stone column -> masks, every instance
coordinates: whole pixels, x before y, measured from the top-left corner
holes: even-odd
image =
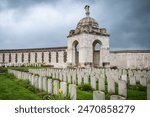
[[[101,91],[93,91],[93,100],[105,100],[105,93]]]

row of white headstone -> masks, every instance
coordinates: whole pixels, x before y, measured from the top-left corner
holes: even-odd
[[[131,85],[136,85],[137,82],[141,82],[139,83],[143,86],[147,86],[147,82],[150,78],[150,72],[142,71],[144,72],[135,72],[135,70],[120,70],[102,69],[69,69],[37,69],[39,70],[31,69],[33,70],[28,70],[32,73],[39,74],[41,76],[49,76],[55,78],[59,78],[59,79],[64,81],[70,83],[78,84],[79,85],[83,83],[91,83],[89,82],[90,80],[92,81],[94,76],[95,78],[96,76],[96,80],[100,79],[98,78],[102,78],[113,79],[117,84],[119,79],[124,80]],[[67,75],[67,80],[66,78]],[[72,75],[72,80],[71,78]]]
[[[48,79],[47,77],[35,75],[31,74],[27,72],[23,72],[14,70],[8,70],[9,73],[13,73],[15,76],[16,77],[20,79],[29,80],[30,83],[36,88],[40,90],[44,90],[46,92],[50,94],[61,94],[65,96],[69,95],[71,100],[76,100],[76,85],[74,84],[69,84],[69,88],[66,87],[68,86],[66,82],[61,82],[58,80]],[[68,89],[70,90],[67,90]],[[59,92],[60,91],[62,92]]]
[[[49,76],[53,78],[56,78],[65,82],[69,83],[73,83],[79,85],[84,84],[88,84],[90,83],[92,88],[95,90],[101,91],[101,92],[103,91],[104,93],[105,89],[105,83],[107,79],[108,85],[108,92],[111,94],[115,94],[115,82],[111,77],[106,79],[104,74],[100,73],[102,74],[97,74],[93,72],[91,72],[91,69],[87,70],[88,69],[81,70],[75,71],[77,70],[63,69],[46,69],[48,70],[42,69],[31,69],[33,70],[28,70],[31,72],[35,74],[38,74],[42,76]],[[127,96],[127,84],[125,80],[123,80],[119,79],[118,82],[118,88],[119,96],[123,96],[126,100]],[[93,99],[96,99],[94,94],[95,92],[94,90],[93,95]],[[96,84],[96,83],[98,80],[98,90]],[[97,98],[100,99],[102,98]]]
[[[111,95],[110,99],[126,99],[127,95],[127,74],[126,76],[124,72],[116,81],[116,78],[113,77],[112,71],[107,72],[105,71],[104,73],[104,69],[99,70],[95,69],[96,70],[88,69],[80,69],[76,70],[72,69],[33,69],[29,71],[35,74],[38,74],[43,77],[48,76],[52,77],[54,79],[56,78],[63,82],[78,84],[79,85],[83,83],[85,84],[90,83],[93,89],[97,90],[96,87],[96,81],[98,81],[98,91],[94,91],[93,94],[93,99],[100,99],[104,99],[104,97],[105,96],[102,96],[103,98],[100,98],[101,97],[100,95],[105,95],[104,90],[105,92],[105,82],[107,79],[108,87],[108,91],[112,96]],[[114,94],[115,94],[115,83],[119,84],[118,85],[118,93],[119,95],[112,95]],[[147,81],[144,77],[143,79],[145,80],[141,80],[141,84],[143,81],[143,83],[145,87],[146,85],[148,90]],[[98,97],[96,96],[97,94],[99,98],[96,98]],[[148,96],[149,93],[147,93],[147,96]],[[149,99],[148,97],[147,99]]]

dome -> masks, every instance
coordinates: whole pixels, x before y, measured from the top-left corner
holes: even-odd
[[[109,36],[109,34],[107,34],[107,32],[105,28],[99,28],[99,26],[95,19],[89,16],[90,14],[89,7],[87,4],[85,7],[85,11],[86,17],[82,18],[77,25],[75,30],[73,29],[74,30],[70,30],[68,37],[69,37],[83,33],[91,34],[98,35]]]
[[[81,29],[83,27],[89,26],[95,28],[99,28],[99,26],[95,19],[91,17],[88,16],[86,17],[82,19],[81,19],[77,25],[76,29]]]

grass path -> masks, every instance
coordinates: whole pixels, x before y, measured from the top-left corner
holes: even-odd
[[[0,100],[37,100],[41,99],[41,98],[31,91],[18,84],[14,79],[13,81],[13,77],[12,75],[4,74],[0,74]]]

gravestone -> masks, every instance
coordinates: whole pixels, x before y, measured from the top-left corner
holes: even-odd
[[[147,100],[150,100],[150,80],[148,80],[147,87]]]
[[[78,74],[78,85],[81,85],[82,83],[82,78],[81,74]]]
[[[48,79],[48,93],[50,93],[51,95],[52,91],[52,79]]]
[[[76,84],[76,72],[74,70],[72,77],[72,83],[75,84]]]
[[[94,89],[95,91],[96,87],[96,80],[95,76],[92,76],[90,77],[91,81],[91,85],[92,89]]]
[[[86,74],[84,77],[84,84],[88,84],[89,82],[89,76]]]
[[[146,78],[143,76],[141,76],[140,79],[140,83],[141,85],[146,87],[147,85],[147,78]]]
[[[127,86],[126,81],[122,80],[119,80],[118,85],[118,94],[125,97],[126,99],[127,95]]]
[[[46,93],[48,90],[48,85],[47,87],[48,83],[47,82],[47,78],[46,77],[42,77],[43,79],[43,89]]]
[[[113,79],[108,78],[107,80],[108,82],[108,92],[111,94],[115,94],[115,83]]]
[[[62,94],[66,96],[67,94],[67,83],[65,82],[60,82],[60,89],[62,90]]]
[[[126,98],[118,95],[111,95],[110,98],[110,100],[126,100]]]
[[[69,91],[70,99],[72,100],[76,100],[76,85],[74,84],[69,84]]]
[[[59,85],[59,81],[58,80],[54,80],[53,83],[53,93],[57,95],[58,93]]]
[[[67,77],[67,82],[70,83],[71,83],[71,76],[70,72],[68,72]]]
[[[121,80],[123,80],[127,82],[127,75],[121,75]]]
[[[129,76],[130,84],[131,85],[136,85],[136,77],[134,76]]]
[[[39,82],[39,86],[37,87],[41,90],[43,90],[43,80],[41,76],[39,76],[39,80],[38,78]]]
[[[105,78],[101,77],[102,78],[98,78],[98,89],[101,91],[105,91]]]
[[[93,100],[105,100],[105,93],[101,91],[93,91]]]

